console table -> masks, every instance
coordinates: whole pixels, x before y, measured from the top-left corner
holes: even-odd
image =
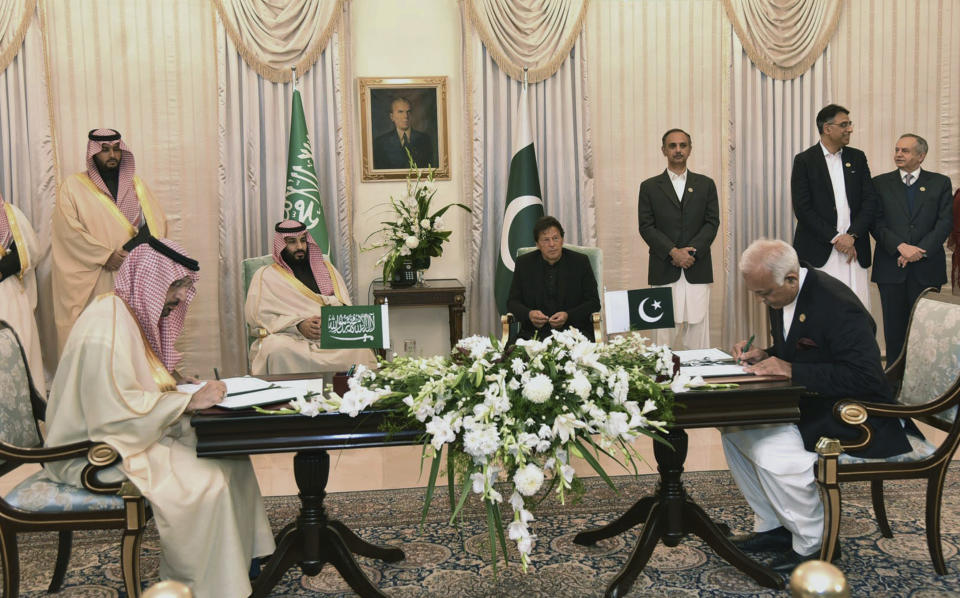
[[[395,288],[382,282],[373,282],[373,288],[374,302],[379,305],[386,303],[391,307],[400,306],[447,306],[449,318],[449,328],[451,348],[463,337],[463,321],[465,294],[465,287],[458,279],[427,279],[422,286],[399,287]]]

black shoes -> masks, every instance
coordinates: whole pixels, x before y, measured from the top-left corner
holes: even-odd
[[[775,552],[782,553],[790,550],[792,546],[792,534],[785,527],[781,526],[772,530],[739,535],[730,537],[731,542],[738,548],[743,551],[750,552]]]
[[[778,573],[788,576],[792,573],[793,569],[805,561],[819,559],[820,550],[818,550],[808,555],[801,555],[790,549],[777,556],[774,560],[769,563],[768,567]],[[841,553],[839,544],[838,544],[832,561],[838,561],[841,557]]]

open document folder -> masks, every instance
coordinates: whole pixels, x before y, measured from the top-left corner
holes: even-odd
[[[715,348],[709,349],[677,351],[673,352],[680,360],[680,373],[688,375],[692,377],[699,376],[706,378],[710,377],[746,375],[743,366],[736,364],[732,355]]]
[[[323,378],[304,380],[287,380],[279,382],[270,382],[253,377],[246,376],[224,379],[227,389],[227,396],[216,406],[228,409],[238,409],[286,402],[300,398],[310,392],[323,392]],[[205,383],[199,384],[186,384],[178,385],[177,389],[182,392],[193,393],[200,389]]]

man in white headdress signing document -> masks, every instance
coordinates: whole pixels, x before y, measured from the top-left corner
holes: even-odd
[[[52,386],[47,409],[47,444],[54,447],[87,440],[107,443],[123,457],[118,469],[149,499],[156,521],[161,546],[160,577],[188,584],[196,598],[247,597],[252,591],[249,576],[252,558],[272,553],[275,545],[250,457],[197,458],[195,436],[188,413],[220,403],[227,391],[221,381],[207,381],[193,394],[178,391],[173,373],[180,356],[173,346],[184,325],[187,309],[195,293],[198,265],[172,242],[151,238],[130,251],[116,275],[114,292],[97,297],[78,318],[68,338]],[[47,475],[58,481],[79,486],[85,459],[46,465]]]
[[[356,363],[376,369],[376,360],[371,349],[324,349],[321,345],[321,309],[325,306],[352,305],[341,275],[324,255],[303,224],[294,220],[284,220],[276,225],[273,247],[274,263],[257,270],[252,277],[245,304],[246,321],[253,335],[257,337],[250,350],[251,371],[252,375],[347,370]]]
[[[45,396],[46,389],[39,336],[35,316],[37,301],[36,278],[34,272],[36,262],[40,257],[40,250],[34,230],[22,212],[0,196],[0,320],[6,321],[18,336],[23,347],[34,385],[40,395]]]
[[[55,318],[58,340],[58,353],[62,350],[74,322],[86,306],[95,298],[104,293],[112,292],[114,275],[134,243],[148,235],[160,238],[167,236],[166,217],[146,185],[135,173],[135,159],[118,132],[112,129],[96,129],[89,132],[86,156],[86,170],[71,175],[59,186],[52,222],[52,278]]]

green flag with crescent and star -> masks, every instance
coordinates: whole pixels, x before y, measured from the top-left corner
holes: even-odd
[[[507,312],[506,306],[514,270],[514,260],[518,248],[534,246],[533,227],[537,220],[544,215],[543,204],[528,104],[526,85],[520,95],[513,133],[513,156],[510,164],[504,217],[501,228],[499,254],[495,279],[495,295],[499,312],[503,314]]]
[[[285,190],[284,217],[304,223],[311,235],[325,254],[329,254],[329,241],[327,227],[320,195],[319,183],[314,164],[312,149],[309,139],[300,91],[295,89],[293,95],[291,115],[287,175]]]

